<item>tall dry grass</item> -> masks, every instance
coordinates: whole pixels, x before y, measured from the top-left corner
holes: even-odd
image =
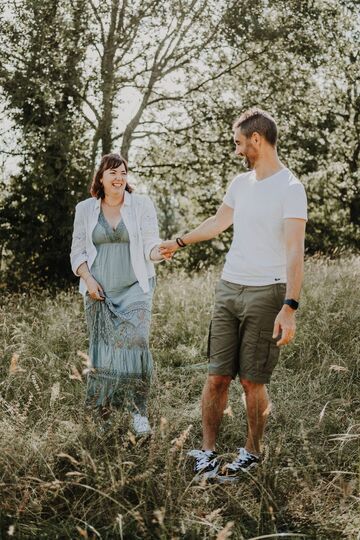
[[[296,341],[284,351],[270,387],[273,407],[266,434],[266,456],[262,467],[235,486],[195,484],[186,452],[189,448],[199,447],[201,432],[199,399],[206,372],[206,343],[217,271],[203,273],[192,278],[180,273],[159,276],[153,315],[152,348],[157,367],[151,391],[150,416],[154,431],[149,441],[136,441],[130,430],[126,412],[116,411],[113,429],[102,435],[97,419],[83,410],[85,359],[77,351],[86,352],[87,344],[81,297],[75,292],[61,292],[55,298],[43,293],[5,296],[1,299],[0,318],[1,375],[0,392],[0,538],[95,538],[222,539],[229,538],[249,540],[267,535],[271,538],[357,539],[360,528],[360,376],[360,292],[359,288],[360,258],[340,261],[312,260],[307,263]],[[246,427],[240,384],[233,382],[230,394],[230,407],[225,415],[219,440],[219,451],[226,460],[244,440]]]

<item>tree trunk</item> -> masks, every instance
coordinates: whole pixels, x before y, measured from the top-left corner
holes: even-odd
[[[99,130],[102,149],[102,155],[112,152],[112,130],[113,112],[114,90],[114,73],[115,69],[114,62],[116,50],[116,36],[117,22],[120,5],[120,0],[112,0],[111,13],[109,29],[104,46],[104,51],[101,68],[102,90],[102,117],[100,123]]]

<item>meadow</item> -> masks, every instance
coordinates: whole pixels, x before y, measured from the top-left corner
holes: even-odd
[[[344,257],[340,260],[312,259],[307,261],[305,281],[298,318],[298,332],[293,344],[284,349],[270,387],[273,406],[266,433],[264,463],[253,475],[245,475],[237,485],[195,484],[187,451],[199,447],[201,434],[200,396],[206,373],[207,331],[211,315],[214,286],[220,270],[205,271],[190,278],[179,271],[169,274],[161,268],[154,304],[151,342],[156,368],[152,387],[149,414],[154,433],[148,440],[137,440],[131,432],[127,412],[116,411],[112,429],[104,434],[97,419],[83,408],[85,382],[87,340],[81,296],[75,290],[63,291],[54,296],[44,290],[2,295],[0,302],[0,431],[0,538],[9,538],[193,539],[213,539],[306,538],[314,540],[360,539],[360,258]],[[246,426],[241,387],[236,380],[231,386],[229,405],[221,428],[218,451],[228,459],[244,441]]]

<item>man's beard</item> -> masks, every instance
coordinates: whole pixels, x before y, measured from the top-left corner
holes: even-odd
[[[252,170],[253,168],[253,164],[247,156],[244,156],[243,161],[244,166],[249,170]]]

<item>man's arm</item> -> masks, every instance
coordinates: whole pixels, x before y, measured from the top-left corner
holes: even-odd
[[[208,240],[215,237],[233,224],[233,209],[224,203],[222,203],[215,215],[207,219],[193,230],[180,237],[186,245]],[[179,247],[175,240],[164,241],[160,246],[160,250],[164,256],[174,253]]]
[[[304,263],[304,242],[306,221],[302,219],[285,219],[285,238],[286,248],[287,270],[287,279],[286,298],[298,300],[299,298],[303,279]]]
[[[304,242],[306,221],[302,219],[289,218],[284,220],[287,269],[287,279],[286,298],[298,301],[300,294],[303,279],[304,257]],[[284,305],[275,320],[274,327],[273,338],[275,338],[281,333],[281,339],[277,342],[277,346],[286,345],[295,337],[296,325],[295,317],[296,311],[287,305]]]

